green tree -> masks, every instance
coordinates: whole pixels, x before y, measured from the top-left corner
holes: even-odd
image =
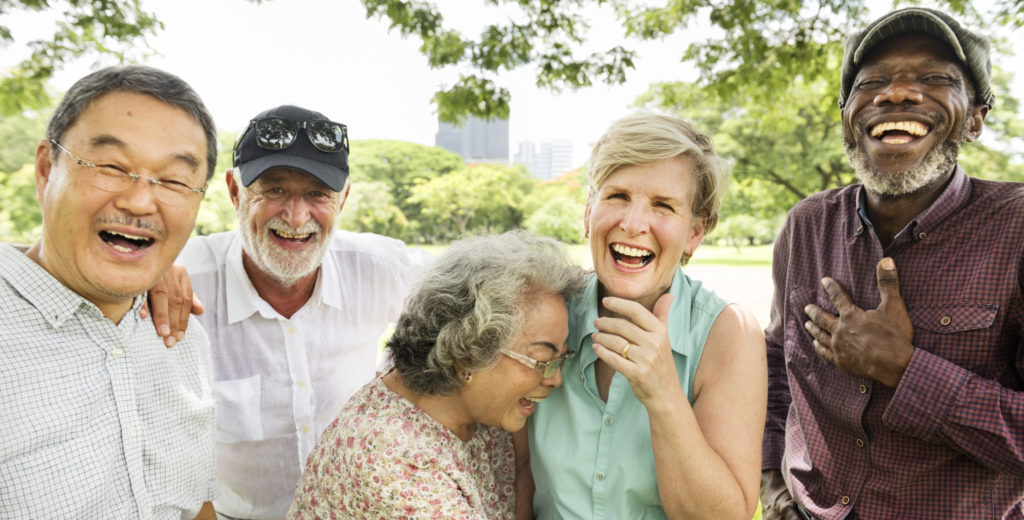
[[[559,177],[541,182],[536,186],[524,202],[524,212],[527,216],[523,224],[524,227],[538,234],[558,239],[568,243],[581,243],[583,239],[583,223],[587,194],[585,177],[582,170],[570,170]]]
[[[621,84],[634,66],[635,51],[627,47],[639,40],[657,40],[675,32],[702,29],[714,36],[698,39],[683,50],[681,58],[699,68],[700,83],[726,99],[741,95],[772,101],[776,92],[785,89],[793,78],[802,77],[812,84],[818,77],[833,80],[844,37],[854,28],[863,25],[868,11],[866,0],[819,0],[807,2],[788,0],[727,0],[669,1],[658,7],[645,0],[491,0],[487,3],[505,14],[501,22],[485,26],[477,37],[468,37],[445,25],[442,13],[432,4],[414,0],[362,0],[368,17],[388,18],[393,29],[422,39],[421,51],[432,68],[452,67],[465,71],[454,85],[438,91],[433,99],[443,120],[458,121],[469,115],[484,117],[507,117],[510,94],[499,82],[499,72],[533,65],[538,86],[556,89],[585,87],[594,83]],[[1019,26],[1024,13],[1024,0],[993,0],[992,15],[983,17],[965,0],[945,0],[940,3],[952,11],[963,14],[976,25],[1002,23],[1012,28]],[[620,43],[592,53],[585,44],[593,42],[588,19],[596,8],[612,11],[622,26],[622,32],[610,39]]]
[[[387,184],[380,181],[352,181],[349,196],[338,219],[338,228],[359,232],[369,232],[399,238],[406,238],[409,230],[409,221],[396,204]]]
[[[230,230],[237,228],[236,212],[229,195],[224,172],[232,166],[233,144],[236,136],[236,132],[219,132],[218,139],[218,153],[214,176],[208,182],[207,189],[196,220],[195,234],[203,235]]]
[[[52,102],[46,83],[64,63],[85,55],[110,55],[122,62],[138,55],[138,49],[149,49],[144,39],[164,27],[154,15],[142,9],[140,0],[13,0],[0,2],[0,21],[4,21],[6,15],[16,11],[38,11],[49,10],[59,13],[51,39],[26,42],[31,54],[0,76],[0,114],[12,114],[28,108],[46,107]],[[0,42],[10,45],[15,39],[15,31],[4,22],[0,26]]]
[[[501,232],[522,225],[523,217],[522,206],[537,180],[530,177],[524,168],[490,164],[474,164],[417,184],[412,189],[411,202],[419,205],[421,210],[418,216],[421,224],[420,233],[425,242],[448,241],[471,232]]]
[[[0,171],[0,242],[9,242],[26,244],[34,242],[41,236],[41,216],[35,192],[35,180],[34,163],[29,163],[11,173]]]

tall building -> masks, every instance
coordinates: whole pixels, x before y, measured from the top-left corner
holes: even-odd
[[[573,168],[573,146],[571,140],[552,140],[540,142],[538,147],[533,141],[520,142],[518,151],[514,162],[526,165],[531,174],[542,179],[549,179],[557,177],[566,171]]]
[[[439,120],[438,131],[435,136],[435,145],[460,155],[467,162],[482,162],[507,163],[509,159],[509,123],[507,119],[485,120],[470,116],[461,127]]]

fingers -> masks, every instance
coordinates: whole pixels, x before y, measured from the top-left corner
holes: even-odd
[[[891,304],[896,304],[903,305],[902,299],[899,288],[899,281],[895,264],[892,258],[886,257],[881,260],[876,266],[876,276],[881,299],[879,307],[884,308]]]
[[[148,306],[158,335],[163,338],[166,346],[169,347],[173,346],[176,341],[175,337],[172,333],[168,311],[168,303],[169,297],[167,287],[165,282],[162,278],[148,293]]]
[[[169,310],[169,315],[174,331],[176,340],[182,340],[188,326],[188,322],[192,309],[192,303],[197,299],[194,295],[191,284],[190,279],[187,275],[178,277],[179,288],[176,296],[172,301],[172,310]]]
[[[615,297],[606,297],[602,299],[602,305],[611,312],[622,316],[640,328],[646,331],[654,331],[664,326],[664,322],[657,316],[649,311],[642,305],[634,301]],[[658,303],[665,301],[667,303],[662,303],[666,308],[661,310],[666,314],[667,321],[667,308],[670,306],[672,299],[671,295],[666,294],[659,298]],[[656,302],[655,310],[659,309]],[[598,328],[604,330],[603,326]]]
[[[630,373],[635,366],[634,362],[626,359],[622,357],[620,351],[613,350],[594,340],[593,347],[596,355],[614,370],[621,373],[628,378],[628,373]]]
[[[834,306],[841,316],[850,310],[857,307],[852,300],[840,284],[830,277],[822,278],[821,284],[828,295]]]

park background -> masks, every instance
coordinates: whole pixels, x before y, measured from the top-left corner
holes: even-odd
[[[732,163],[732,180],[718,225],[686,270],[727,298],[745,304],[765,325],[771,296],[770,245],[789,207],[809,194],[856,181],[843,153],[837,96],[843,37],[889,9],[917,4],[949,10],[993,39],[993,85],[997,98],[980,142],[967,145],[960,161],[970,175],[991,179],[1024,181],[1024,115],[1018,100],[1024,92],[1024,79],[1013,75],[1024,50],[1024,0],[902,2],[851,0],[663,0],[440,0],[430,3],[395,0],[15,0],[0,2],[0,241],[28,243],[38,239],[40,225],[32,168],[35,149],[59,96],[79,77],[102,66],[123,62],[145,63],[172,71],[194,86],[211,110],[219,129],[220,155],[195,228],[200,235],[235,228],[235,214],[225,191],[223,171],[231,165],[231,147],[237,135],[257,112],[286,102],[310,107],[350,126],[352,193],[338,220],[341,228],[389,235],[435,251],[462,235],[521,227],[568,242],[575,259],[589,266],[589,251],[583,244],[586,152],[613,120],[636,111],[679,114],[712,135],[719,153]],[[577,168],[541,181],[520,165],[467,163],[461,157],[432,145],[439,119],[458,122],[469,116],[509,118],[511,141],[571,139]]]

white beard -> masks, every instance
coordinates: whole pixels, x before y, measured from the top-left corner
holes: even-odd
[[[311,220],[299,228],[292,227],[279,217],[273,218],[264,225],[262,234],[255,234],[248,225],[250,209],[246,201],[242,200],[239,205],[238,217],[241,236],[243,240],[243,250],[255,266],[285,287],[290,287],[318,269],[328,248],[330,236],[324,234],[322,227],[317,221]],[[293,234],[317,233],[310,239],[316,241],[311,248],[301,254],[280,248],[269,236],[274,230],[278,230]]]

